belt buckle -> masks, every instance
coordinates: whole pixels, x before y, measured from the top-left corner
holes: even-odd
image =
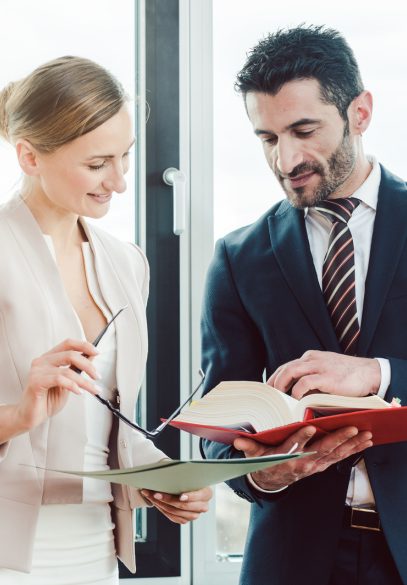
[[[379,517],[378,519],[378,523],[377,527],[359,524],[357,518],[353,518],[359,513],[363,515],[371,513],[377,515],[376,511],[372,509],[366,508],[351,507],[351,511],[350,528],[356,528],[364,530],[372,531],[381,532],[381,526]]]

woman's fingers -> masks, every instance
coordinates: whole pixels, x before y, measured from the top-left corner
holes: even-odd
[[[92,382],[69,368],[58,368],[38,378],[33,380],[34,385],[43,390],[48,390],[56,387],[72,391],[76,394],[82,394],[84,390],[94,395],[98,393],[98,389]]]
[[[74,350],[69,350],[62,352],[48,354],[39,358],[33,362],[33,367],[40,367],[45,364],[56,367],[71,367],[75,368],[80,372],[84,372],[95,380],[101,379],[95,367],[88,358],[88,357]]]
[[[44,356],[56,353],[72,350],[82,353],[88,356],[94,356],[98,354],[97,348],[91,343],[87,341],[67,338],[56,346],[51,349],[43,354]]]
[[[172,521],[179,523],[185,523],[197,519],[201,514],[207,512],[209,507],[208,502],[212,496],[212,492],[211,488],[207,487],[191,492],[187,492],[180,495],[175,495],[147,490],[142,490],[142,495],[161,512]]]

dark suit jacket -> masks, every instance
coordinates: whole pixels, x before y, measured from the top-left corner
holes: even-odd
[[[313,264],[302,212],[284,201],[277,204],[255,223],[230,234],[217,243],[215,257],[209,270],[202,322],[203,344],[203,368],[206,373],[206,392],[223,380],[261,380],[264,369],[269,377],[279,365],[299,357],[308,349],[341,351],[328,315]],[[341,523],[349,477],[349,468],[340,464],[323,472],[297,482],[278,495],[261,497],[242,477],[228,483],[239,495],[253,502],[241,577],[241,585],[291,585],[295,583],[321,585],[328,582]],[[367,277],[358,356],[389,358],[391,367],[391,384],[385,399],[397,396],[407,405],[407,184],[382,168],[382,174]],[[365,461],[386,538],[402,578],[407,584],[407,442],[371,448],[365,452]],[[206,457],[227,458],[239,456],[234,448],[205,440],[203,446]]]

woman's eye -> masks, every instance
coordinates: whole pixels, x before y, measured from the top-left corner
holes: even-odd
[[[91,170],[97,171],[101,169],[105,166],[105,163],[103,163],[99,165],[88,165],[88,168]]]

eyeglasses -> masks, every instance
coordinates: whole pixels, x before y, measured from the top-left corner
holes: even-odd
[[[134,429],[140,432],[150,439],[154,439],[159,436],[174,418],[180,413],[182,409],[192,398],[202,386],[205,376],[202,370],[200,368],[199,372],[201,379],[199,383],[189,395],[187,398],[164,422],[154,429],[149,431],[136,424],[128,419],[116,408],[113,405],[109,400],[102,398],[99,394],[94,395],[96,399],[103,404],[119,419]]]
[[[198,391],[204,382],[205,376],[204,372],[200,369],[199,372],[201,379],[198,385],[193,390],[186,399],[164,422],[154,429],[149,431],[143,428],[130,420],[126,417],[112,404],[110,400],[105,399],[98,394],[94,395],[97,400],[104,405],[111,411],[113,415],[132,428],[140,432],[150,439],[154,439],[159,436],[168,425],[175,418]],[[96,348],[111,324],[116,318],[127,306],[127,305],[119,310],[106,325],[92,343]],[[79,374],[81,370],[73,366],[70,367]]]

